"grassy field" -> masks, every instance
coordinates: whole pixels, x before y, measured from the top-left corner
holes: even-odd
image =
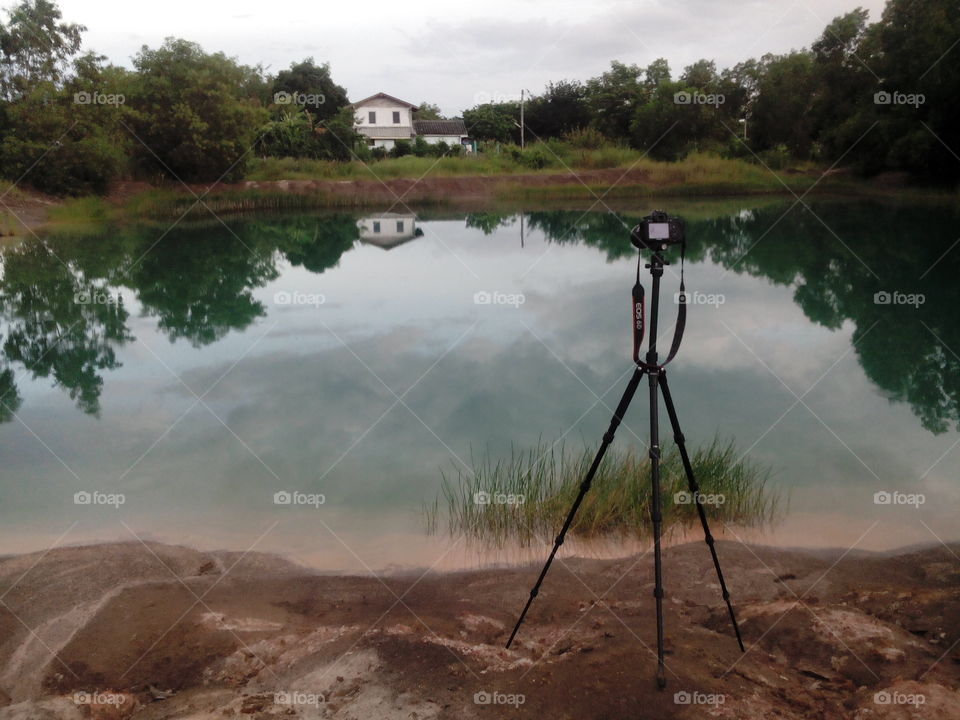
[[[428,531],[437,532],[444,528],[452,534],[495,545],[513,542],[524,544],[553,537],[561,526],[596,451],[590,447],[573,454],[563,448],[541,444],[526,451],[514,450],[508,458],[493,458],[488,454],[474,464],[474,473],[459,469],[453,476],[444,476],[441,490],[432,505],[424,509]],[[651,531],[649,461],[645,453],[609,450],[569,532],[584,539],[607,536],[648,538]],[[704,498],[715,501],[706,505],[710,519],[745,526],[761,526],[774,522],[785,507],[780,495],[768,487],[770,470],[739,459],[734,445],[716,442],[696,450],[690,458]],[[666,451],[661,462],[664,531],[668,532],[689,526],[698,521],[695,503],[686,502],[687,483],[676,447]]]
[[[676,186],[687,182],[740,183],[750,187],[772,187],[771,182],[783,189],[771,172],[759,164],[699,152],[676,162],[654,161],[635,149],[616,147],[606,147],[594,149],[577,149],[563,144],[541,143],[519,151],[486,152],[477,155],[438,158],[409,156],[372,161],[335,162],[319,160],[287,158],[259,158],[252,161],[246,178],[252,181],[300,180],[346,180],[507,175],[516,174],[555,174],[572,170],[633,169],[649,174],[652,184]],[[791,172],[814,173],[815,167],[808,163],[793,168]]]

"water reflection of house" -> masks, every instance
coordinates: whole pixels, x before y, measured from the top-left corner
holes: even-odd
[[[411,213],[381,213],[360,218],[357,223],[361,242],[372,244],[387,250],[391,249],[423,235],[423,231],[416,227],[416,216]]]

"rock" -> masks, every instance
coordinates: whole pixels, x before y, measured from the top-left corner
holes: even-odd
[[[902,649],[891,647],[887,647],[878,650],[878,653],[882,658],[888,662],[900,662],[904,660],[907,654]]]

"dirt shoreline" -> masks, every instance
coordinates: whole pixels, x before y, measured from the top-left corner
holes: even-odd
[[[718,545],[749,652],[737,651],[706,547],[700,541],[665,550],[668,690],[660,693],[654,685],[652,572],[650,555],[612,560],[565,559],[554,569],[511,651],[502,644],[536,574],[535,566],[421,575],[411,573],[380,578],[323,574],[270,555],[198,551],[170,545],[127,543],[68,548],[0,559],[0,719],[251,718],[539,718],[955,718],[960,704],[960,546],[909,549],[899,553],[800,551],[723,542]]]

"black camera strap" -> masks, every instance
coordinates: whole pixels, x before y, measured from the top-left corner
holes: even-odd
[[[640,359],[645,331],[645,292],[640,280],[642,253],[638,253],[637,279],[632,291],[633,327],[633,358],[636,365],[647,371],[653,370],[654,366],[649,365]],[[684,268],[686,241],[681,242],[681,258],[680,291],[678,296],[679,306],[671,348],[665,361],[655,367],[659,370],[663,368],[675,358],[679,350],[685,329],[687,310],[687,299],[685,291]]]

